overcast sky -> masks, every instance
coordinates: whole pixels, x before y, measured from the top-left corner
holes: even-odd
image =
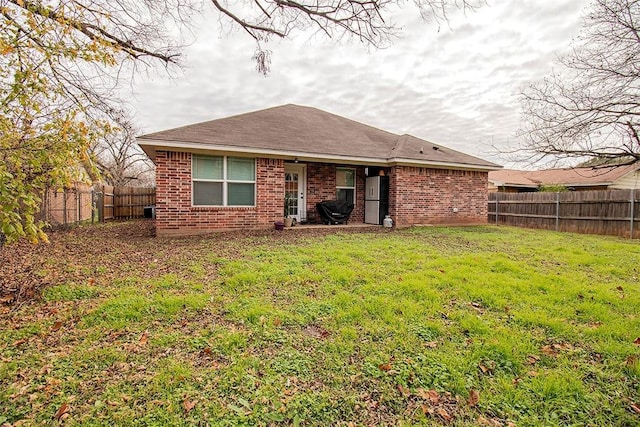
[[[554,58],[565,50],[580,30],[586,0],[489,0],[488,5],[472,13],[453,15],[449,27],[423,23],[417,11],[409,7],[394,16],[395,22],[403,27],[403,36],[385,50],[368,50],[356,41],[335,43],[330,40],[302,36],[290,41],[273,41],[267,46],[272,52],[272,71],[266,78],[257,72],[251,59],[255,46],[252,39],[244,32],[222,33],[213,14],[195,30],[193,43],[185,50],[184,69],[174,78],[159,76],[137,77],[131,102],[138,123],[146,133],[289,103],[311,106],[398,134],[406,133],[511,167],[523,167],[496,153],[492,145],[503,146],[512,141],[519,125],[520,111],[517,97],[520,89],[530,82],[541,79],[552,72]]]

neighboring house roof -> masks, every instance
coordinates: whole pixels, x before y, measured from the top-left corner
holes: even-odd
[[[398,135],[311,107],[289,104],[271,108],[144,135],[137,138],[137,142],[151,158],[155,159],[155,151],[168,149],[197,152],[207,150],[239,153],[252,153],[266,156],[290,159],[377,164],[412,164],[465,169],[496,170],[502,166],[408,135]]]
[[[553,169],[534,171],[526,171],[506,169],[489,172],[489,182],[498,187],[506,186],[517,187],[536,188],[541,185],[562,185],[568,187],[593,186],[609,186],[628,174],[637,171],[640,167],[640,162],[628,165],[622,165],[575,168]]]

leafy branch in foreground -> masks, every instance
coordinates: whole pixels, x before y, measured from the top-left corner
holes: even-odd
[[[107,118],[117,102],[110,92],[117,84],[118,73],[126,64],[145,63],[149,60],[166,64],[176,63],[179,47],[172,47],[164,24],[167,10],[163,2],[121,0],[106,2],[88,2],[72,1],[52,2],[13,0],[0,0],[0,230],[12,241],[25,236],[33,241],[46,240],[42,224],[36,220],[41,196],[48,187],[61,187],[81,178],[83,170],[92,174],[95,170],[91,149],[116,129]]]

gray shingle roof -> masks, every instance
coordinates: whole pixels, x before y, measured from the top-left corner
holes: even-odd
[[[220,119],[195,124],[144,135],[137,138],[138,143],[153,157],[154,147],[159,141],[165,148],[175,143],[176,148],[188,143],[191,149],[220,149],[220,147],[242,148],[245,152],[267,150],[285,153],[303,153],[318,158],[325,156],[341,156],[349,158],[357,158],[378,159],[382,162],[392,162],[400,159],[428,164],[448,164],[499,170],[499,165],[408,135],[398,135],[311,107],[289,104]]]
[[[489,174],[489,180],[500,186],[515,186],[536,187],[540,185],[590,186],[603,186],[611,184],[625,175],[636,170],[640,167],[640,163],[635,163],[628,165],[621,165],[590,167],[583,167],[552,169],[533,171],[526,171],[505,169],[497,171],[491,171]]]

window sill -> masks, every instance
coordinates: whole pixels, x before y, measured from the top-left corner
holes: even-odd
[[[240,211],[255,210],[257,206],[193,206],[189,209],[192,211]]]

